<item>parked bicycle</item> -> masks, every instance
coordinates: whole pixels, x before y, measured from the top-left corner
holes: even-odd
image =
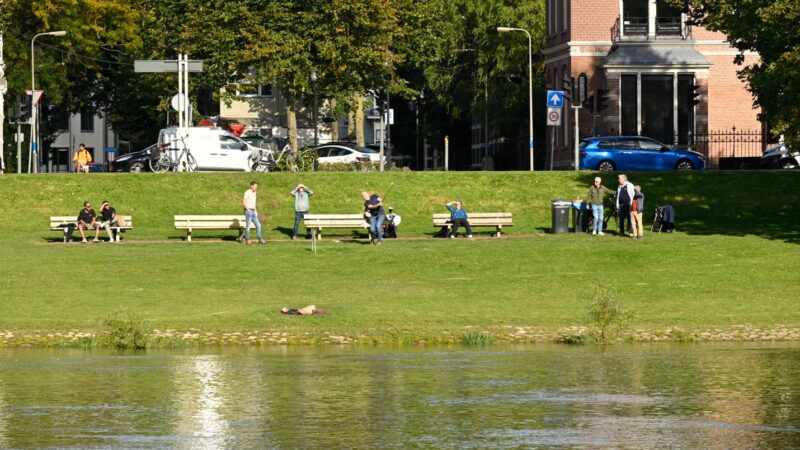
[[[261,160],[255,163],[253,169],[256,172],[269,172],[277,170],[287,170],[294,172],[309,171],[313,169],[313,158],[311,158],[301,152],[293,152],[291,146],[287,143],[276,157],[273,151],[263,152]]]
[[[197,170],[198,166],[196,161],[185,141],[187,136],[173,140],[182,144],[182,149],[175,147],[170,147],[170,143],[159,144],[152,153],[149,162],[150,169],[154,172],[162,173],[168,171],[184,171],[193,172]],[[177,157],[173,159],[172,154],[177,154]]]

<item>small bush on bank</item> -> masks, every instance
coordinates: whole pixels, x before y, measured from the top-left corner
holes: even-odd
[[[472,330],[468,330],[461,334],[460,341],[462,345],[467,346],[473,347],[486,346],[493,344],[494,340],[491,335],[487,332],[483,331]]]
[[[143,349],[147,348],[150,338],[149,333],[146,329],[144,319],[132,312],[117,312],[110,317],[104,320],[103,324],[106,328],[106,332],[103,339],[105,344],[110,347],[120,349]]]

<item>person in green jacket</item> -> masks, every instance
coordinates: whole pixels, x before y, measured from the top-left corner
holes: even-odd
[[[614,191],[609,189],[602,185],[602,181],[600,177],[595,177],[594,182],[589,188],[589,203],[591,207],[593,215],[593,235],[604,235],[603,231],[603,225],[604,209],[603,205],[604,199],[604,194],[614,194]]]
[[[293,231],[292,240],[296,240],[300,223],[303,219],[305,215],[310,209],[310,201],[309,197],[313,195],[313,191],[305,186],[302,183],[297,185],[290,193],[294,198],[295,220]]]

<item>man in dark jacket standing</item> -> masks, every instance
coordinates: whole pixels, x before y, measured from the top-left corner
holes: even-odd
[[[626,175],[620,174],[618,177],[618,181],[619,185],[617,190],[616,201],[618,216],[620,236],[625,237],[629,232],[632,237],[633,228],[632,230],[630,212],[631,214],[631,204],[633,201],[635,193],[633,185],[628,180]],[[627,222],[627,234],[625,225]]]

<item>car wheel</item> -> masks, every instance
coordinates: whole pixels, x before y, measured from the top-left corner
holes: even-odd
[[[781,169],[796,169],[798,168],[798,164],[795,160],[791,159],[787,159],[787,160],[782,161],[780,165]]]
[[[597,167],[598,172],[599,171],[611,171],[615,170],[615,167],[613,162],[608,160],[604,160],[599,163]]]
[[[129,172],[138,173],[144,171],[145,167],[144,168],[144,163],[140,161],[136,161],[136,162],[131,163],[129,167]]]
[[[675,168],[676,170],[683,171],[690,171],[694,169],[694,168],[691,162],[687,160],[682,160],[677,163],[677,164]]]

